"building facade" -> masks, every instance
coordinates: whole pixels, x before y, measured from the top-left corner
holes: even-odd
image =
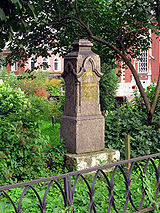
[[[36,60],[34,56],[33,56],[26,61],[24,68],[20,67],[18,63],[19,62],[15,62],[12,66],[8,65],[7,64],[7,68],[6,66],[7,71],[12,71],[16,73],[17,74],[21,73],[28,69],[35,69],[35,70],[39,69],[45,72],[47,72],[46,71],[55,76],[60,76],[64,69],[64,59],[59,55],[61,54],[57,54],[55,55],[51,54],[50,56],[44,58],[41,56],[39,56]],[[10,55],[10,51],[6,50],[4,50],[2,56],[5,58],[9,53]]]
[[[157,83],[159,73],[160,53],[160,44],[159,37],[153,33],[151,34],[152,42],[149,49],[145,51],[142,51],[140,56],[139,59],[134,59],[133,58],[132,63],[136,70],[138,74],[143,87],[147,88],[152,82]],[[119,81],[119,87],[117,91],[117,96],[122,96],[131,97],[136,86],[136,83],[132,74],[129,68],[128,69],[125,67],[123,62],[120,62],[119,70],[121,74]]]

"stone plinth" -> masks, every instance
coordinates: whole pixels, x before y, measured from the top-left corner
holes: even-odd
[[[93,152],[103,150],[104,148],[104,117],[101,115],[99,99],[99,81],[103,74],[100,71],[100,60],[99,56],[91,51],[92,43],[87,40],[80,39],[80,40],[73,42],[73,49],[64,59],[64,72],[62,76],[65,81],[65,90],[66,96],[63,116],[61,118],[61,129],[60,133],[61,137],[65,140],[67,150],[72,153],[76,153],[76,154]]]
[[[64,131],[61,134],[65,140],[66,146],[67,146],[67,150],[72,153],[83,153],[92,152],[96,151],[101,150],[104,148],[104,121],[103,117],[99,116],[91,116],[77,117],[63,116],[63,123],[61,123],[61,129]]]
[[[66,154],[66,158],[65,162],[66,166],[69,171],[73,171],[75,167],[78,170],[86,169],[101,165],[113,163],[119,160],[120,158],[120,152],[116,150],[110,149],[104,149],[104,150],[96,152],[81,154]]]

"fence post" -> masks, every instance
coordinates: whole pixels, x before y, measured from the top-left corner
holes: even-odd
[[[130,135],[125,135],[125,160],[129,160],[130,158]],[[127,172],[128,173],[130,167],[130,163],[127,163],[127,170],[126,168]]]
[[[66,201],[66,207],[68,207],[68,208],[67,212],[72,213],[74,213],[73,204],[72,194],[71,181],[71,176],[66,176],[64,179],[64,189]],[[71,210],[70,208],[71,206]]]

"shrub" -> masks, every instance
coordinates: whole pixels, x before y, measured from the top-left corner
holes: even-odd
[[[118,87],[118,78],[116,74],[116,70],[114,69],[108,70],[106,64],[103,64],[102,68],[103,76],[100,81],[100,96],[101,110],[104,111],[109,111],[114,109],[115,108],[114,105],[116,93],[116,91]]]
[[[135,89],[134,92],[134,97],[135,97],[132,101],[133,106],[138,110],[142,111],[142,112],[146,113],[146,107],[145,107],[143,99],[140,97],[137,91],[137,89]],[[153,101],[154,96],[156,88],[156,86],[154,83],[152,84],[148,87],[147,88],[145,91],[150,101],[151,104]],[[159,96],[156,106],[153,119],[153,123],[157,122],[160,118],[160,96]]]
[[[43,120],[47,121],[51,120],[52,116],[54,116],[56,122],[59,122],[61,117],[63,113],[64,103],[64,96],[60,96],[59,99],[59,101],[55,100],[42,99],[42,98],[33,95],[29,97],[29,100],[31,104],[35,108],[39,110],[37,116],[38,114],[37,119],[35,115],[35,120]]]
[[[63,85],[64,84],[62,80],[58,79],[52,79],[50,80],[47,78],[46,77],[45,84],[46,89],[51,96],[60,96],[62,95],[62,91]]]
[[[1,69],[3,68],[0,68],[0,79],[4,81],[2,82],[4,82],[10,85],[11,87],[16,88],[17,88],[17,83],[18,81],[17,76],[14,72],[10,71],[8,72],[5,68]]]
[[[5,83],[0,79],[0,121],[1,125],[0,130],[0,157],[1,161],[0,168],[1,175],[0,177],[1,183],[6,184],[29,179],[33,179],[46,176],[53,175],[53,173],[58,173],[58,171],[62,172],[63,163],[64,159],[63,156],[65,151],[63,141],[60,140],[60,125],[53,129],[51,122],[45,121],[39,121],[48,115],[45,107],[53,107],[48,105],[51,101],[41,99],[37,96],[29,97],[33,99],[28,99],[24,93],[21,89],[17,89],[10,87],[10,85]],[[38,103],[41,104],[42,108],[38,106]],[[42,118],[42,111],[45,111]],[[36,100],[34,105],[34,97]],[[42,110],[43,106],[45,108]]]
[[[157,121],[160,120],[160,101],[158,101],[152,125],[150,126],[145,125],[145,121],[147,120],[147,116],[146,109],[144,106],[143,102],[140,97],[136,95],[135,99],[132,102],[122,106],[118,109],[114,111],[109,113],[105,118],[106,123],[105,128],[105,136],[106,146],[110,148],[118,149],[121,153],[121,157],[124,158],[124,135],[128,134],[131,135],[131,157],[136,157],[141,155],[145,155],[153,153],[160,152],[160,129],[157,129],[156,126]],[[146,92],[149,97],[152,97],[152,93],[154,92],[156,86],[151,85]]]
[[[31,103],[34,107],[35,108],[39,109],[39,119],[44,120],[51,120],[52,116],[54,116],[56,122],[59,122],[62,115],[64,106],[64,102],[63,87],[63,81],[59,79],[49,79],[46,73],[39,71],[37,72],[32,72],[33,77],[31,79],[30,77],[30,73],[27,72],[23,73],[18,82],[18,87],[20,87],[28,97]]]
[[[59,172],[63,173],[62,172],[64,164],[64,154],[66,151],[64,147],[65,147],[64,141],[62,140],[60,140],[60,124],[58,123],[54,125],[54,129],[52,126],[52,123],[47,121],[43,121],[40,127],[42,135],[47,135],[49,136],[49,140],[48,149],[46,155],[47,153],[47,165],[51,171],[56,171],[56,175]]]
[[[16,90],[17,89],[12,88],[7,84],[0,80],[0,121],[1,125],[0,130],[0,153],[1,163],[0,167],[1,175],[1,182],[7,182],[11,177],[13,181],[14,180],[21,180],[25,178],[30,177],[37,175],[37,173],[41,174],[45,165],[45,147],[48,142],[48,138],[43,136],[38,128],[38,123],[34,121],[34,117],[38,112],[38,110],[32,106],[24,94],[20,89]]]
[[[51,95],[52,96],[58,96],[62,95],[63,81],[59,79],[51,79],[51,81],[48,77],[48,72],[38,71],[28,71],[26,70],[25,72],[20,75],[22,76],[18,76],[19,81],[18,82],[18,87],[20,87],[28,96],[31,95],[36,95],[43,98],[47,98]]]
[[[34,80],[26,79],[21,79],[23,80],[19,80],[17,86],[18,87],[22,89],[28,97],[29,96],[31,95],[32,97],[33,95],[43,98],[47,98],[49,95],[45,87],[44,87],[42,82],[36,82],[34,78]]]

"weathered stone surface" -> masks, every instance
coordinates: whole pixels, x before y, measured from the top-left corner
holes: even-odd
[[[80,117],[63,116],[63,122],[61,122],[61,131],[63,130],[63,132],[61,132],[61,135],[65,139],[67,150],[72,153],[84,153],[98,151],[104,149],[104,120],[102,116],[96,115],[98,116],[78,116]]]
[[[81,40],[73,42],[73,49],[64,59],[64,67],[65,67],[63,75],[62,75],[65,81],[65,86],[66,96],[63,116],[61,118],[61,138],[64,138],[66,145],[67,150],[72,153],[84,153],[98,151],[104,149],[104,119],[102,115],[101,115],[99,99],[99,81],[103,74],[100,71],[100,57],[91,51],[92,43],[87,40],[79,39]]]
[[[107,149],[105,148],[104,150],[97,152],[88,153],[82,154],[66,154],[65,159],[65,164],[67,168],[69,171],[73,171],[76,168],[78,170],[86,169],[91,168],[97,166],[113,163],[119,160],[120,158],[120,152],[116,150],[111,149]]]

